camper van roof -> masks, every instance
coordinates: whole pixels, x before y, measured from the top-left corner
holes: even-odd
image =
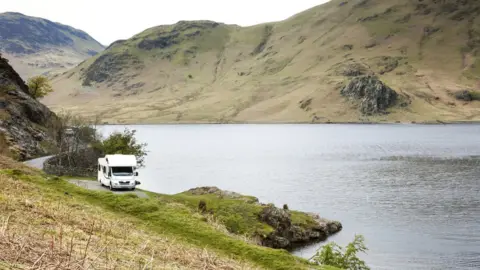
[[[106,154],[105,159],[110,167],[121,166],[129,167],[133,167],[137,165],[137,161],[135,156],[133,155],[121,155],[117,154],[115,155],[107,155]]]

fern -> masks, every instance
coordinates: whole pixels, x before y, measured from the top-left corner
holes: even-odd
[[[351,270],[370,270],[370,269],[365,262],[357,257],[357,253],[360,252],[366,253],[368,249],[364,243],[364,237],[361,235],[356,235],[354,241],[350,243],[344,248],[333,242],[327,244],[322,247],[312,259],[313,262],[320,265],[332,266],[344,269]]]

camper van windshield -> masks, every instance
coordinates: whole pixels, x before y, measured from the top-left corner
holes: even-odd
[[[131,167],[112,167],[112,174],[115,176],[129,176],[133,175],[133,168]]]

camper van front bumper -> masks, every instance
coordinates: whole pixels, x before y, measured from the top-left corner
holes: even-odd
[[[112,183],[114,188],[120,189],[123,188],[132,188],[136,186],[135,181],[120,181],[118,182],[114,182]]]

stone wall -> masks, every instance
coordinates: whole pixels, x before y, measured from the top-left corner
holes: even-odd
[[[96,178],[97,176],[97,172],[96,167],[94,168],[87,168],[69,167],[65,166],[51,165],[46,162],[44,164],[44,170],[47,174],[60,176],[64,175],[67,176],[88,177]]]
[[[91,148],[86,149],[82,149],[75,153],[66,153],[55,156],[45,161],[43,165],[43,170],[48,174],[61,176],[64,175],[69,176],[86,177],[90,177],[97,178],[97,162],[99,157],[103,154]]]

